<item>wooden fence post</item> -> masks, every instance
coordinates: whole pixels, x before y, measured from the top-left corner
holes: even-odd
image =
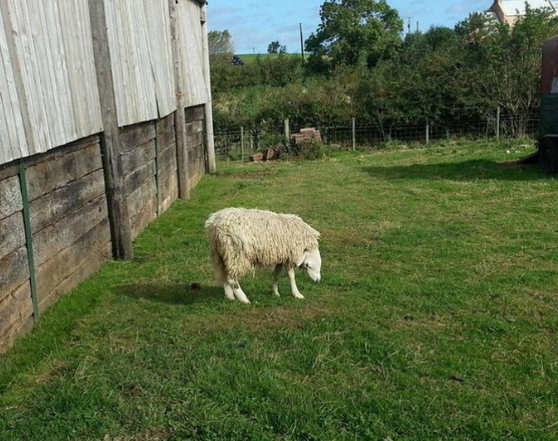
[[[179,54],[179,39],[176,22],[177,18],[176,0],[169,0],[170,20],[172,43],[172,48],[176,86],[176,100],[175,123],[176,143],[179,197],[182,199],[190,199],[191,189],[189,171],[189,158],[186,140],[185,101],[185,95],[181,88],[184,83]]]
[[[131,225],[126,198],[124,192],[124,183],[120,160],[120,146],[116,102],[112,72],[105,5],[104,1],[94,0],[88,1],[90,15],[96,72],[102,115],[103,131],[100,136],[107,198],[114,258],[127,260],[133,258],[133,251]]]
[[[207,8],[206,4],[204,4],[201,9],[202,38],[203,42],[204,62],[203,71],[207,89],[207,101],[204,106],[205,116],[205,127],[207,146],[207,155],[208,173],[216,173],[216,164],[214,140],[214,136],[213,119],[210,74],[209,46],[208,35],[208,30],[206,18]]]
[[[288,147],[290,140],[290,122],[289,118],[286,118],[284,121],[284,130],[285,142]]]

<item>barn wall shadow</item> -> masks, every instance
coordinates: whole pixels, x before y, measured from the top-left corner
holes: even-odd
[[[381,177],[387,179],[424,179],[428,180],[441,179],[459,181],[471,181],[487,179],[493,179],[507,181],[544,180],[549,178],[549,175],[544,174],[536,165],[522,165],[507,163],[499,163],[487,160],[467,160],[469,161],[426,164],[414,164],[406,166],[366,166],[361,169],[375,177]]]
[[[189,285],[185,284],[168,284],[146,283],[139,283],[128,285],[120,286],[115,290],[118,294],[127,296],[133,299],[144,299],[168,304],[181,305],[186,305],[196,303],[211,303],[217,301],[222,301],[224,296],[222,288],[217,286],[204,286],[194,289]]]

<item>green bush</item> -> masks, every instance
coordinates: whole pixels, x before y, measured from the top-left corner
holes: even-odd
[[[323,142],[304,141],[298,144],[292,143],[289,145],[286,153],[290,157],[295,159],[312,160],[321,159],[327,156],[327,148]]]

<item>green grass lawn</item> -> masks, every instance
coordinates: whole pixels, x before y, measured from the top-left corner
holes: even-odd
[[[97,276],[86,282],[46,313],[37,329],[0,360],[0,440],[96,440],[111,441],[190,440],[558,440],[558,181],[536,169],[498,164],[525,155],[529,149],[505,144],[463,143],[412,149],[398,148],[365,152],[334,153],[319,162],[219,163],[219,174],[204,177],[189,201],[179,201],[137,239],[134,262],[108,262]],[[287,278],[281,279],[282,298],[271,296],[271,270],[260,270],[241,284],[253,304],[226,301],[222,289],[214,285],[203,224],[209,213],[227,206],[246,206],[298,214],[322,233],[322,282],[316,285],[301,273],[297,280],[305,301],[290,297]],[[191,282],[201,283],[201,290],[191,290]]]

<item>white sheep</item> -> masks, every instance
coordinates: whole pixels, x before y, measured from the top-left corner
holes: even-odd
[[[272,292],[279,297],[278,280],[283,268],[287,269],[293,297],[304,298],[296,286],[294,268],[299,267],[305,269],[310,278],[316,282],[320,281],[321,258],[318,246],[318,240],[320,233],[304,222],[300,217],[290,214],[280,214],[269,211],[239,208],[226,208],[214,213],[207,219],[205,226],[210,242],[212,259],[217,281],[223,285],[226,297],[231,300],[237,299],[245,303],[250,303],[239,284],[239,278],[248,273],[253,272],[255,267],[274,267]]]

